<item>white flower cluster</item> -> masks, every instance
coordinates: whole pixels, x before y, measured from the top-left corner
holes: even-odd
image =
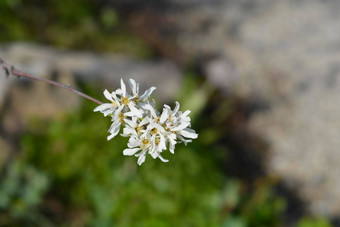
[[[180,106],[178,102],[173,110],[166,104],[160,114],[156,109],[154,99],[151,103],[148,98],[156,88],[152,87],[139,96],[139,84],[132,79],[129,80],[129,85],[132,91],[132,94],[127,93],[126,86],[121,78],[121,88],[111,93],[105,90],[103,95],[111,102],[102,104],[95,108],[94,111],[98,111],[111,118],[112,124],[108,132],[111,134],[106,138],[109,140],[113,138],[120,132],[121,126],[124,126],[122,136],[130,137],[126,148],[122,153],[129,156],[134,155],[139,158],[137,162],[139,166],[144,162],[147,154],[150,154],[154,159],[158,158],[165,162],[169,162],[161,156],[161,153],[169,148],[170,152],[174,154],[175,144],[183,142],[185,145],[198,137],[194,130],[190,128],[191,124],[191,120],[189,116],[190,110],[183,112],[179,111]]]

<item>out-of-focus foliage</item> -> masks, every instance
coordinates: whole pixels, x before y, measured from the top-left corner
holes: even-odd
[[[298,227],[332,227],[331,223],[330,225],[327,219],[323,218],[303,218],[303,220],[302,218],[298,224]]]
[[[134,157],[124,157],[121,152],[126,146],[126,139],[118,137],[107,143],[106,138],[110,120],[93,111],[95,105],[87,102],[78,112],[71,114],[58,121],[46,122],[35,121],[32,131],[25,136],[21,144],[22,154],[17,157],[22,166],[33,166],[28,168],[34,168],[33,177],[13,186],[12,192],[19,191],[23,188],[31,188],[34,200],[21,199],[26,213],[36,213],[35,218],[19,217],[11,212],[16,203],[10,194],[3,195],[3,200],[10,200],[2,208],[2,216],[15,223],[39,223],[42,219],[51,224],[107,226],[229,226],[278,226],[281,221],[280,216],[285,208],[285,201],[273,193],[270,181],[264,180],[251,191],[244,191],[245,182],[226,175],[221,171],[221,158],[227,158],[228,147],[216,147],[208,132],[216,130],[212,127],[199,130],[200,138],[186,147],[182,144],[178,144],[174,155],[168,152],[164,156],[171,161],[166,163],[150,158],[139,168]],[[197,111],[193,120],[195,128],[199,128],[202,117],[201,111]],[[13,174],[13,169],[18,164],[12,163],[7,175]],[[192,99],[196,89],[192,89],[188,98]],[[25,174],[16,173],[19,177],[24,178]],[[94,96],[101,96],[98,92]]]
[[[150,50],[143,42],[128,31],[124,18],[119,18],[115,9],[106,5],[104,1],[80,0],[65,1],[55,0],[2,0],[0,3],[0,13],[1,17],[0,24],[0,43],[4,42],[21,40],[26,42],[29,41],[36,41],[64,48],[93,50],[98,51],[115,51],[129,53],[139,56],[145,57],[150,55]]]
[[[15,160],[6,168],[5,174],[1,179],[0,183],[0,224],[3,225],[9,223],[12,219],[25,220],[29,220],[34,223],[38,219],[43,221],[44,219],[37,210],[37,206],[42,202],[44,194],[46,193],[48,186],[48,179],[46,175],[28,164],[23,163],[21,160]],[[5,211],[3,214],[1,211]]]

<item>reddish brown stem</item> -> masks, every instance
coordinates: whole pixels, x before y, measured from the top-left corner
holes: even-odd
[[[98,104],[103,104],[102,102],[77,90],[72,88],[71,86],[56,82],[56,81],[51,80],[35,76],[31,75],[32,74],[22,72],[16,69],[12,66],[8,64],[5,62],[0,58],[0,64],[4,70],[7,76],[13,75],[19,77],[25,77],[33,80],[42,81],[55,86],[66,89],[67,90],[85,98]]]

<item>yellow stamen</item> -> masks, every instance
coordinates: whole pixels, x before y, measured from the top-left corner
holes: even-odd
[[[160,142],[160,138],[156,138],[155,143],[157,146]]]
[[[142,149],[143,149],[150,144],[150,140],[145,138],[143,138],[142,141]]]
[[[117,102],[115,101],[113,101],[112,104],[114,106],[118,106]]]
[[[126,105],[128,105],[130,101],[127,97],[123,97],[121,100],[121,104]]]
[[[136,127],[135,128],[135,129],[138,135],[139,134],[140,134],[142,129],[143,128],[138,126]]]
[[[157,128],[153,128],[152,130],[151,128],[151,134],[157,134],[158,132]]]

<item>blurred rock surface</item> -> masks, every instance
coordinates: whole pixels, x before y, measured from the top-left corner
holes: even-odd
[[[267,167],[269,172],[279,175],[293,188],[297,189],[309,205],[309,210],[313,213],[335,217],[340,215],[340,168],[338,164],[340,157],[340,28],[339,1],[304,0],[300,1],[289,0],[285,1],[258,0],[220,1],[181,1],[169,0],[168,3],[173,6],[163,14],[178,29],[177,42],[183,52],[190,56],[216,55],[201,66],[208,79],[223,91],[244,97],[259,97],[271,106],[266,111],[258,112],[251,118],[251,127],[268,141],[271,147],[271,159]]]

